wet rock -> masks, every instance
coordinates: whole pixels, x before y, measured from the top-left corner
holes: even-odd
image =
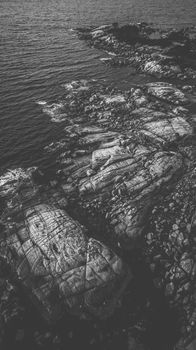
[[[106,104],[109,104],[114,103],[116,104],[120,103],[124,103],[126,101],[123,95],[115,95],[111,97],[106,97],[105,100]]]
[[[140,131],[144,134],[155,139],[156,140],[160,142],[171,141],[169,142],[174,141],[181,137],[182,136],[187,135],[191,135],[192,133],[192,128],[189,123],[187,123],[185,119],[181,117],[177,117],[175,118],[171,118],[171,120],[165,119],[164,119],[160,121],[155,121],[149,122],[143,125],[143,129]]]
[[[155,61],[148,61],[150,62],[146,62],[144,66],[144,71],[149,73],[154,74],[154,73],[157,74],[157,73],[162,74],[163,72],[162,66]]]
[[[1,175],[0,182],[0,195],[3,196],[9,196],[13,195],[20,185],[20,184],[24,184],[25,180],[28,180],[29,178],[36,169],[35,167],[31,167],[33,168],[29,168],[26,170],[21,169],[23,168],[19,168],[12,170],[10,170],[2,176]]]
[[[148,93],[159,98],[163,100],[165,100],[178,105],[179,104],[185,104],[187,103],[187,99],[186,99],[184,94],[179,90],[177,89],[171,84],[161,82],[157,82],[155,83],[151,83],[147,84],[148,89]]]

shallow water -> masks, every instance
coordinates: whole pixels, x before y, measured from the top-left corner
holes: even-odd
[[[40,106],[36,102],[41,101],[57,101],[63,94],[63,89],[61,85],[71,80],[86,78],[106,79],[111,82],[128,84],[143,81],[144,76],[135,76],[134,70],[129,68],[117,69],[105,67],[98,59],[103,55],[99,51],[87,48],[86,44],[78,39],[70,29],[79,26],[110,23],[116,21],[123,23],[131,21],[146,21],[156,23],[159,27],[171,26],[180,27],[196,24],[196,0],[144,0],[85,0],[0,0],[0,29],[1,33],[0,68],[0,78],[1,82],[0,91],[1,106],[0,127],[0,172],[8,167],[19,166],[28,166],[34,164],[46,167],[52,167],[52,162],[43,151],[43,147],[52,141],[60,138],[63,133],[62,125],[52,123],[42,112]]]

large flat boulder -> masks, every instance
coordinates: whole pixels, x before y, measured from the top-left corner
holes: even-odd
[[[3,234],[1,238],[1,248],[0,255],[7,263],[30,298],[37,307],[40,313],[50,322],[54,322],[67,312],[83,318],[105,318],[111,315],[122,296],[123,292],[131,278],[131,275],[128,268],[116,254],[104,244],[93,238],[89,237],[84,227],[66,213],[60,206],[65,204],[55,194],[54,198],[49,198],[45,204],[41,193],[34,191],[36,187],[30,177],[31,172],[20,170],[5,174],[1,180],[1,191],[7,199],[9,208],[3,217]],[[20,181],[20,185],[17,192],[16,186]]]

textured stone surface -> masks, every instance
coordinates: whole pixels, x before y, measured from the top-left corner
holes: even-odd
[[[60,207],[64,205],[63,198],[58,198],[57,193],[45,203],[41,201],[46,200],[35,186],[30,176],[29,170],[22,172],[23,176],[21,181],[21,170],[14,171],[14,186],[10,179],[13,175],[8,173],[2,178],[1,191],[9,197],[13,186],[15,191],[15,196],[12,190],[12,202],[8,204],[9,209],[2,221],[4,228],[1,243],[1,255],[10,266],[20,282],[26,289],[42,314],[48,320],[53,322],[64,314],[66,310],[70,313],[75,314],[82,318],[97,317],[104,318],[113,313],[115,306],[130,278],[130,274],[127,267],[116,254],[102,243],[87,236],[85,228],[75,221]],[[16,192],[16,184],[20,182],[20,187]]]
[[[177,89],[171,84],[160,82],[154,82],[156,83],[151,83],[147,84],[148,89],[148,93],[154,96],[159,98],[170,102],[179,105],[177,104],[182,104],[180,105],[187,103],[187,99],[185,97],[184,93],[178,89]]]
[[[146,222],[145,218],[150,207],[156,202],[159,191],[174,185],[180,174],[186,170],[188,160],[177,145],[185,137],[192,137],[192,125],[186,116],[176,116],[173,111],[173,102],[182,105],[186,99],[183,93],[170,84],[164,83],[147,84],[144,88],[132,88],[130,92],[106,91],[101,87],[95,85],[95,90],[90,88],[87,95],[77,95],[79,83],[77,81],[77,91],[72,83],[73,97],[78,96],[78,102],[82,97],[85,114],[89,120],[93,120],[96,126],[84,127],[78,125],[72,126],[68,131],[66,127],[67,137],[74,139],[73,146],[68,159],[66,151],[60,154],[59,161],[63,169],[62,183],[67,182],[71,184],[73,193],[82,199],[82,206],[95,209],[100,207],[111,226],[113,231],[121,242],[125,242],[128,247],[140,238]],[[138,107],[136,102],[138,98],[145,101],[146,107]],[[105,128],[101,127],[103,114],[108,116],[105,122]],[[63,189],[68,196],[70,193],[70,188],[62,184]],[[176,150],[169,150],[173,142]],[[87,82],[81,81],[81,85],[88,86]],[[112,124],[114,132],[110,130]],[[109,99],[111,104],[106,103]],[[160,100],[164,100],[163,104]]]
[[[163,82],[157,82],[123,92],[107,90],[97,85],[92,91],[92,85],[86,94],[80,95],[73,87],[76,105],[82,97],[85,119],[95,124],[89,128],[76,125],[66,130],[67,138],[75,138],[71,148],[64,145],[59,157],[59,162],[62,167],[61,180],[63,190],[67,196],[75,195],[77,199],[77,205],[85,210],[86,215],[102,215],[106,220],[110,234],[123,249],[134,249],[139,246],[143,247],[147,262],[152,272],[154,284],[157,288],[162,289],[171,307],[180,310],[182,322],[181,334],[183,339],[188,339],[194,328],[194,324],[190,326],[195,311],[194,300],[194,255],[193,251],[194,242],[190,234],[193,230],[193,214],[195,210],[194,158],[194,145],[193,120],[187,109],[191,101],[187,95],[173,85]],[[65,160],[69,148],[69,165]],[[70,188],[67,184],[72,184],[72,193]]]
[[[56,156],[56,176],[46,184],[40,186],[35,172],[18,169],[3,175],[0,180],[0,194],[4,197],[5,205],[2,216],[1,255],[13,269],[16,276],[47,319],[57,320],[65,310],[81,317],[108,317],[121,300],[123,292],[131,277],[126,266],[114,251],[129,262],[131,270],[137,273],[138,260],[143,262],[150,271],[154,288],[161,291],[172,309],[177,309],[179,313],[181,344],[185,345],[184,340],[190,342],[195,330],[195,242],[194,238],[195,224],[195,149],[194,116],[192,112],[194,95],[179,87],[163,82],[135,86],[126,91],[106,86],[96,81],[81,80],[64,85],[65,93],[63,101],[54,105],[45,103],[40,107],[54,121],[64,123],[64,138],[47,146],[45,150]],[[126,292],[131,293],[133,285],[139,276],[135,276]],[[148,301],[142,315],[149,312],[152,302]],[[129,317],[133,310],[133,306],[126,306]],[[98,37],[103,33],[98,32],[94,35]]]

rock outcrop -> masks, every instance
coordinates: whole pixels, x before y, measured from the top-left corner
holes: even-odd
[[[194,28],[188,28],[180,30],[161,30],[145,23],[131,24],[122,26],[114,25],[103,27],[78,28],[77,32],[80,38],[87,41],[89,45],[107,52],[108,56],[102,59],[103,62],[115,66],[133,65],[139,71],[161,78],[176,78],[180,80],[190,80],[194,81],[196,77],[195,56],[195,32]]]
[[[123,250],[140,248],[151,270],[156,287],[162,289],[172,308],[180,309],[182,338],[187,340],[194,332],[195,303],[194,299],[195,279],[194,234],[195,201],[196,197],[195,184],[195,149],[194,118],[189,111],[192,102],[190,97],[180,89],[171,84],[160,82],[147,84],[124,92],[102,86],[94,82],[78,81],[71,85],[63,103],[56,114],[55,118],[61,117],[61,109],[68,104],[67,100],[71,99],[75,109],[70,111],[72,125],[65,127],[65,139],[59,143],[50,145],[48,151],[57,153],[60,170],[58,172],[60,185],[67,198],[74,201],[76,207],[83,208],[86,216],[102,216],[106,222],[108,234]],[[80,119],[78,124],[77,111],[80,105]],[[68,123],[65,117],[64,122]]]
[[[88,318],[92,317],[105,318],[112,314],[114,309],[131,277],[129,270],[119,257],[102,243],[95,239],[88,236],[85,228],[69,216],[64,209],[66,202],[60,193],[45,189],[46,192],[42,193],[43,189],[36,186],[33,180],[33,170],[16,169],[15,171],[6,173],[1,179],[1,193],[7,202],[7,208],[2,216],[1,250],[0,251],[1,257],[8,264],[22,286],[26,291],[45,319],[51,322],[58,320],[66,312],[77,315],[81,318]]]

